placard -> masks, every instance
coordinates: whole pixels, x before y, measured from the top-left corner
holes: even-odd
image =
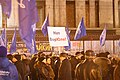
[[[49,25],[48,29],[48,33],[50,46],[68,46],[68,42],[66,33],[65,28],[66,27],[50,27]]]

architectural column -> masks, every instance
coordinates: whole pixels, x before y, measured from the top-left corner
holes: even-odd
[[[55,5],[55,17],[54,15],[55,19],[55,26],[66,26],[66,0],[54,0],[55,2],[54,1]]]
[[[50,26],[54,26],[53,16],[54,18],[53,11],[53,0],[46,0],[46,17],[49,13],[49,22]]]
[[[11,6],[12,10],[11,8],[11,14],[9,19],[7,19],[7,27],[18,27],[19,24],[18,21],[19,23],[18,18],[18,4],[17,0],[13,1],[11,1],[12,3],[12,8]]]
[[[54,10],[55,17],[54,15],[55,24],[54,22],[55,26],[60,26],[60,0],[54,0],[54,8],[55,12]]]
[[[59,14],[60,18],[60,20],[59,23],[60,21],[60,26],[66,26],[66,0],[60,0],[60,9],[59,7],[60,11],[60,16]]]
[[[77,27],[82,18],[83,16],[84,18],[84,23],[85,21],[84,25],[86,23],[85,18],[85,0],[75,0],[76,12],[76,27]]]
[[[90,0],[90,28],[95,28],[95,0]]]
[[[115,26],[116,28],[120,27],[119,24],[119,17],[120,13],[119,15],[118,11],[119,13],[118,8],[118,0],[114,0],[115,2],[114,6],[115,5],[114,7],[115,11]]]
[[[105,25],[110,28],[110,27],[113,28],[113,5],[112,0],[99,0],[99,21],[100,27],[104,27]]]

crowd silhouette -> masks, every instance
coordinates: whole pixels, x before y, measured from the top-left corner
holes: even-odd
[[[30,59],[26,54],[22,54],[18,53],[14,54],[10,54],[3,56],[4,52],[0,46],[0,60],[1,60],[6,57],[6,60],[7,58],[10,64],[14,65],[14,69],[18,72],[16,72],[16,77],[19,77],[15,79],[1,79],[1,75],[2,77],[6,77],[0,74],[0,80],[120,80],[120,73],[119,75],[120,69],[120,61],[119,57],[111,56],[108,55],[112,55],[108,52],[104,52],[97,54],[94,51],[90,50],[83,51],[79,52],[76,52],[75,55],[69,55],[68,53],[64,52],[63,52],[58,55],[48,54],[46,56],[45,52],[39,52],[36,54],[31,55]],[[3,64],[1,64],[3,62],[0,62],[0,72]],[[13,74],[15,75],[12,71],[11,74]]]

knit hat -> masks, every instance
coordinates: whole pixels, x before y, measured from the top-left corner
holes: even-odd
[[[6,57],[7,55],[7,51],[6,47],[2,46],[0,46],[0,57]]]

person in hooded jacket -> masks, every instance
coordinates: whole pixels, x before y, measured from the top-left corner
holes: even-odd
[[[7,50],[4,46],[0,46],[0,80],[18,80],[18,72],[15,65],[9,61],[9,59],[7,57]]]

